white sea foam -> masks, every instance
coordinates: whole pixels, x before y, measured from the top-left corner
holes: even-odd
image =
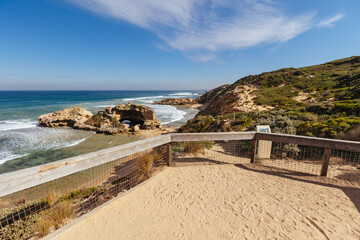
[[[20,129],[32,128],[37,126],[38,125],[36,122],[28,120],[7,120],[3,121],[0,121],[0,131],[4,131]]]
[[[154,100],[143,100],[140,102],[147,103],[154,103],[156,101]]]
[[[87,138],[87,137],[76,141],[71,142],[67,145],[64,147],[69,147],[74,146],[86,140]],[[61,148],[60,146],[59,148]]]
[[[199,93],[189,92],[177,92],[179,93],[168,94],[171,96],[195,96],[199,95]]]
[[[6,162],[6,161],[21,157],[28,155],[26,154],[13,154],[10,152],[0,152],[0,165]]]
[[[179,120],[183,119],[186,114],[186,112],[181,110],[178,110],[176,107],[168,105],[146,105],[148,106],[154,110],[155,114],[156,117],[160,120],[162,124],[167,124],[173,122],[179,121]]]
[[[125,98],[122,100],[127,101],[140,101],[150,99],[157,99],[166,98],[166,96],[158,95],[160,96],[153,96],[145,97],[129,98]]]
[[[47,128],[35,127],[37,128],[18,129],[10,131],[0,131],[0,165],[6,161],[23,156],[30,154],[31,152],[43,150],[56,149],[76,145],[83,141],[95,133],[90,132],[68,129],[59,129]]]

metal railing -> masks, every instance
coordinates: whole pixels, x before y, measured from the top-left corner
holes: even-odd
[[[326,176],[337,181],[346,181],[355,186],[360,187],[360,143],[356,142],[278,134],[251,132],[230,132],[226,133],[202,133],[168,134],[62,160],[26,169],[0,175],[0,239],[20,239],[45,236],[49,231],[60,227],[71,219],[78,217],[135,186],[159,172],[163,167],[170,166],[174,167],[204,164],[227,164],[256,165],[287,171],[291,174],[300,173],[312,175]]]

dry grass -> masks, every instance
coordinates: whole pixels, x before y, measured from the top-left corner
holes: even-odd
[[[198,153],[203,154],[205,153],[205,149],[211,149],[213,145],[213,142],[211,141],[203,141],[201,142],[187,142],[185,146],[185,151],[188,153],[192,154],[196,154]]]
[[[187,143],[185,148],[187,153],[193,153],[191,154],[200,153],[204,154],[205,152],[206,147],[203,143],[197,142],[189,142]]]
[[[37,232],[39,236],[39,237],[43,237],[50,233],[50,228],[52,227],[53,223],[51,222],[46,214],[47,213],[43,213],[37,218],[35,223],[34,226],[34,232]]]
[[[52,207],[49,211],[49,217],[53,223],[53,224],[55,228],[59,228],[64,222],[67,219],[72,217],[74,212],[74,209],[70,206],[70,202],[68,201],[64,201],[62,202],[61,202]]]
[[[150,177],[150,173],[153,166],[154,160],[155,159],[157,154],[155,153],[148,153],[150,154],[146,154],[138,158],[138,171],[140,176],[138,177],[147,179]]]
[[[51,205],[56,202],[59,198],[59,193],[55,192],[56,191],[52,191],[48,193],[47,200],[49,201],[50,205]]]
[[[51,229],[53,228],[57,229],[63,225],[65,221],[73,216],[74,210],[71,205],[71,201],[61,201],[63,202],[58,202],[54,204],[51,208],[39,214],[35,221],[34,228],[34,232],[36,232],[37,233],[39,237],[43,237],[50,233]]]

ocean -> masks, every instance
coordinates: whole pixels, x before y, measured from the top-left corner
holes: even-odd
[[[201,95],[202,91],[0,91],[0,165],[9,160],[25,156],[38,151],[57,149],[77,145],[95,134],[94,133],[84,131],[61,128],[47,128],[39,127],[37,123],[37,119],[40,115],[71,107],[82,107],[94,113],[108,106],[113,106],[122,103],[131,102],[148,106],[153,109],[157,118],[162,122],[163,126],[180,126],[197,113],[197,110],[184,108],[179,108],[167,105],[153,105],[152,102],[167,98],[176,98],[191,97],[195,98]]]

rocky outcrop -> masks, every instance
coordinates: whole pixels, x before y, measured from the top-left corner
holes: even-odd
[[[157,129],[161,129],[161,122],[156,118],[152,109],[146,106],[127,103],[126,105],[120,104],[114,107],[108,107],[94,115],[87,111],[81,108],[72,108],[66,109],[53,113],[43,115],[39,117],[39,122],[40,126],[53,127],[66,126],[82,130],[95,131],[98,133],[113,134],[135,132],[143,130]],[[58,117],[60,116],[67,116],[65,117]],[[83,112],[83,115],[79,114]]]
[[[191,98],[167,98],[160,101],[157,101],[153,104],[166,105],[190,105],[197,104],[199,103],[197,99]]]
[[[120,104],[114,107],[108,107],[100,111],[86,122],[85,124],[98,127],[100,132],[105,132],[107,128],[111,132],[115,131],[114,127],[120,131],[120,132],[129,130],[136,131],[139,129],[147,130],[154,129],[160,129],[161,125],[160,121],[155,117],[154,112],[151,108],[141,105],[127,103],[126,105]]]
[[[207,101],[204,105],[202,109],[197,116],[201,116],[210,115],[214,116],[236,112],[259,112],[265,110],[269,110],[274,107],[262,105],[264,106],[256,104],[254,100],[257,96],[253,93],[257,90],[257,87],[253,85],[242,85],[234,84],[227,87],[221,86],[216,93],[212,93],[213,97],[208,96]],[[216,90],[216,89],[209,91],[210,92]]]
[[[40,126],[49,127],[59,127],[63,126],[74,127],[74,125],[83,123],[92,117],[93,115],[92,113],[82,108],[78,107],[71,107],[73,108],[69,108],[52,113],[45,114],[40,116],[38,120]]]
[[[213,89],[206,92],[201,96],[198,98],[197,99],[200,104],[205,104],[209,103],[214,100],[217,96],[223,93],[230,85],[231,84],[226,84],[219,87]]]

